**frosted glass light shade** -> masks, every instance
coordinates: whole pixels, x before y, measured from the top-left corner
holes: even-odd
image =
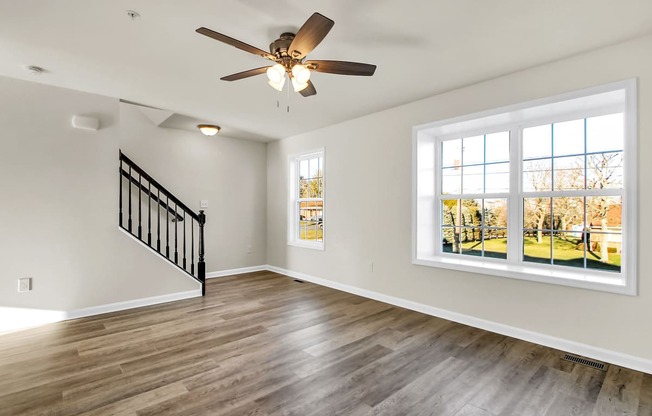
[[[267,76],[269,81],[275,83],[281,83],[282,79],[283,81],[285,77],[285,68],[280,64],[276,64],[273,66],[268,68],[266,71]]]
[[[306,88],[307,88],[308,84],[307,82],[305,83],[301,83],[297,82],[296,78],[292,78],[292,84],[295,92],[299,92]]]
[[[305,67],[305,66],[298,64],[296,64],[292,69],[292,74],[294,79],[296,79],[297,83],[302,84],[307,84],[307,83],[310,78],[310,70]]]
[[[271,80],[267,82],[273,88],[279,91],[282,91],[285,83],[285,77],[282,77],[279,82],[275,82]]]

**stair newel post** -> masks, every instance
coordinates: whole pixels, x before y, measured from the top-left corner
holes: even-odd
[[[206,280],[205,261],[204,256],[205,256],[204,233],[204,228],[206,217],[203,210],[200,210],[199,213],[198,225],[199,229],[199,235],[198,248],[199,260],[197,265],[198,267],[198,277],[202,285],[202,296],[205,296],[205,278]]]

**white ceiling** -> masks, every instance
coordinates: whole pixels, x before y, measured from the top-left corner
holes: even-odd
[[[396,1],[386,0],[82,0],[0,0],[0,75],[101,94],[164,109],[224,126],[221,135],[269,141],[301,133],[522,69],[614,43],[652,33],[652,0],[431,0]],[[336,21],[331,33],[310,55],[309,59],[349,60],[376,64],[378,68],[374,77],[352,77],[314,73],[312,79],[319,94],[306,99],[293,92],[289,98],[290,112],[286,113],[288,94],[281,94],[281,108],[277,108],[278,93],[267,85],[264,75],[233,82],[219,81],[221,76],[266,65],[268,61],[195,33],[202,25],[265,50],[282,31],[296,31],[315,10]],[[42,66],[47,72],[35,78],[24,69],[28,65]],[[125,12],[131,9],[141,13],[141,18],[132,22]]]

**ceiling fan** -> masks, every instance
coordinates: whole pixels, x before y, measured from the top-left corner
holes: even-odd
[[[318,13],[314,13],[303,25],[296,34],[288,32],[281,34],[279,38],[270,43],[270,53],[225,35],[203,27],[197,29],[196,32],[248,52],[262,57],[275,63],[274,65],[257,68],[222,77],[221,80],[233,81],[261,74],[266,73],[269,80],[269,85],[282,92],[286,77],[291,80],[295,92],[299,92],[304,97],[315,95],[317,91],[310,79],[311,71],[343,75],[372,76],[376,69],[375,65],[353,62],[326,60],[305,60],[307,55],[324,39],[334,25],[334,21]]]

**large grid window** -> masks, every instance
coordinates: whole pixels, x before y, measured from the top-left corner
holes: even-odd
[[[415,128],[414,244],[413,263],[629,294],[636,294],[636,116],[635,81],[627,81],[513,107],[508,111],[496,111],[477,117],[471,116]]]
[[[507,198],[510,187],[509,146],[510,140],[509,131],[449,140],[441,142],[441,220],[442,252],[485,257],[506,258],[507,252]]]
[[[523,254],[523,261],[616,272],[621,272],[622,244],[623,145],[624,139],[623,112],[532,127],[523,129]]]
[[[289,244],[306,247],[323,249],[324,233],[324,161],[323,150],[298,156],[291,159],[290,186],[291,191],[290,214]]]

